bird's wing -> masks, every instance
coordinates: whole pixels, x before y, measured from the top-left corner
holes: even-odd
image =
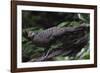
[[[54,27],[53,29],[52,27],[52,33],[53,31],[52,35],[55,36],[61,36],[65,34],[68,34],[74,31],[74,28],[70,27],[61,27],[63,28],[58,27]]]

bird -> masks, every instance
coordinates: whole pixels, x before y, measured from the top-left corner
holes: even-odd
[[[33,43],[37,44],[39,46],[44,46],[42,47],[51,45],[51,43],[50,42],[54,40],[55,39],[56,39],[61,36],[65,34],[66,34],[70,33],[74,31],[74,28],[68,27],[69,28],[63,27],[64,28],[56,27],[52,27],[50,28],[45,30],[37,33],[30,31],[29,30],[28,37],[32,38]]]
[[[79,25],[81,26],[73,27],[59,27],[55,26],[44,30],[39,32],[29,31],[28,33],[28,37],[32,39],[31,40],[33,43],[34,44],[37,46],[46,48],[45,53],[46,51],[45,55],[46,56],[39,60],[43,60],[46,59],[49,54],[51,50],[49,50],[50,46],[57,42],[58,40],[62,43],[64,44],[60,46],[64,48],[67,48],[68,52],[69,50],[70,52],[64,54],[67,55],[65,54],[69,55],[67,54],[72,55],[74,55],[82,49],[87,43],[87,41],[88,41],[86,36],[85,36],[89,30],[89,26],[83,25]],[[66,49],[61,49],[64,50]]]

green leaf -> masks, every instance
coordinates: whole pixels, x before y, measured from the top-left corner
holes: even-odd
[[[29,41],[24,37],[22,37],[22,42],[27,41]]]
[[[69,22],[63,22],[57,25],[59,27],[63,27],[67,25],[68,25]]]

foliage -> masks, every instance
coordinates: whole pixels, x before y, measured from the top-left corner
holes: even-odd
[[[85,13],[72,13],[56,12],[52,12],[36,11],[22,11],[22,58],[23,62],[26,62],[31,60],[32,59],[34,60],[44,54],[45,48],[37,46],[32,43],[32,40],[29,39],[27,35],[28,32],[30,31],[39,32],[51,27],[55,26],[62,27],[73,27],[78,26],[82,23],[90,24],[89,23],[90,19],[89,18],[89,14]],[[90,58],[89,47],[88,45],[87,47],[85,47],[75,56],[64,56],[62,55],[56,56],[48,60],[55,60],[53,61],[58,60],[56,61],[61,60],[73,60],[84,59],[88,59]],[[57,48],[62,44],[58,42],[53,45],[49,47],[51,48],[49,49],[56,48]]]

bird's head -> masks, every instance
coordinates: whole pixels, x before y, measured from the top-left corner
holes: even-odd
[[[28,33],[28,37],[31,38],[33,38],[34,37],[36,33],[32,31],[29,31]]]

